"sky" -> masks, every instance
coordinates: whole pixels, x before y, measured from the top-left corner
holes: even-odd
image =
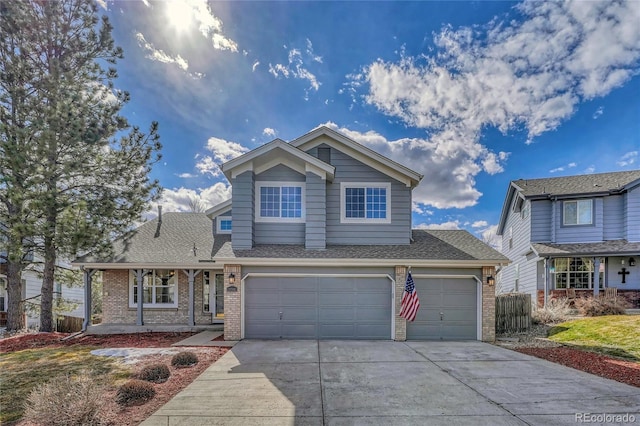
[[[159,123],[163,157],[151,173],[165,187],[161,201],[164,211],[188,211],[191,198],[210,207],[231,197],[231,187],[217,165],[279,137],[288,142],[323,124],[424,175],[423,181],[413,192],[413,228],[466,229],[480,238],[492,239],[510,180],[639,169],[640,161],[640,1],[518,2],[497,1],[351,2],[208,2],[204,0],[150,1],[99,1],[99,12],[109,17],[116,43],[124,49],[124,59],[118,61],[116,87],[130,92],[131,100],[122,111],[131,123],[146,128],[152,120]]]

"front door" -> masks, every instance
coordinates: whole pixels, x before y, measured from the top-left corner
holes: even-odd
[[[212,271],[204,271],[203,276],[203,312],[212,314],[212,319],[224,319],[224,275],[221,273],[215,273]]]

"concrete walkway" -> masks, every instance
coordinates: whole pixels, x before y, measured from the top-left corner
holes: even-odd
[[[193,425],[445,425],[576,425],[576,414],[585,413],[632,415],[640,423],[640,389],[481,342],[467,342],[309,341],[241,341],[186,388],[144,422],[144,426]]]
[[[218,347],[233,347],[238,341],[215,341],[213,340],[223,335],[223,331],[203,331],[190,337],[175,343],[171,346],[195,346]]]

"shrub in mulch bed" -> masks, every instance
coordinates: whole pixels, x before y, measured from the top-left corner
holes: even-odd
[[[575,305],[581,315],[589,317],[611,315],[624,315],[626,304],[623,300],[611,300],[603,298],[598,298],[590,297],[588,298],[580,298],[575,301]]]
[[[190,367],[198,363],[198,358],[196,354],[192,352],[185,351],[174,355],[171,361],[172,366],[179,368],[185,368]]]
[[[150,400],[155,396],[156,392],[152,384],[146,381],[134,379],[132,379],[121,386],[116,393],[116,402],[122,406],[131,406],[144,404]]]
[[[631,361],[627,361],[591,352],[566,347],[544,348],[525,348],[516,348],[516,351],[537,357],[606,378],[638,387],[640,387],[640,363]]]
[[[163,383],[167,381],[170,376],[170,371],[167,365],[159,363],[148,365],[142,369],[138,375],[138,378],[142,380],[154,383]]]

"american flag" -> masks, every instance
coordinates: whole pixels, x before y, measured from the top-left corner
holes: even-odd
[[[414,321],[419,308],[420,304],[415,285],[410,272],[408,272],[405,285],[405,288],[401,302],[401,310],[399,314],[400,317],[404,318],[408,321]]]

